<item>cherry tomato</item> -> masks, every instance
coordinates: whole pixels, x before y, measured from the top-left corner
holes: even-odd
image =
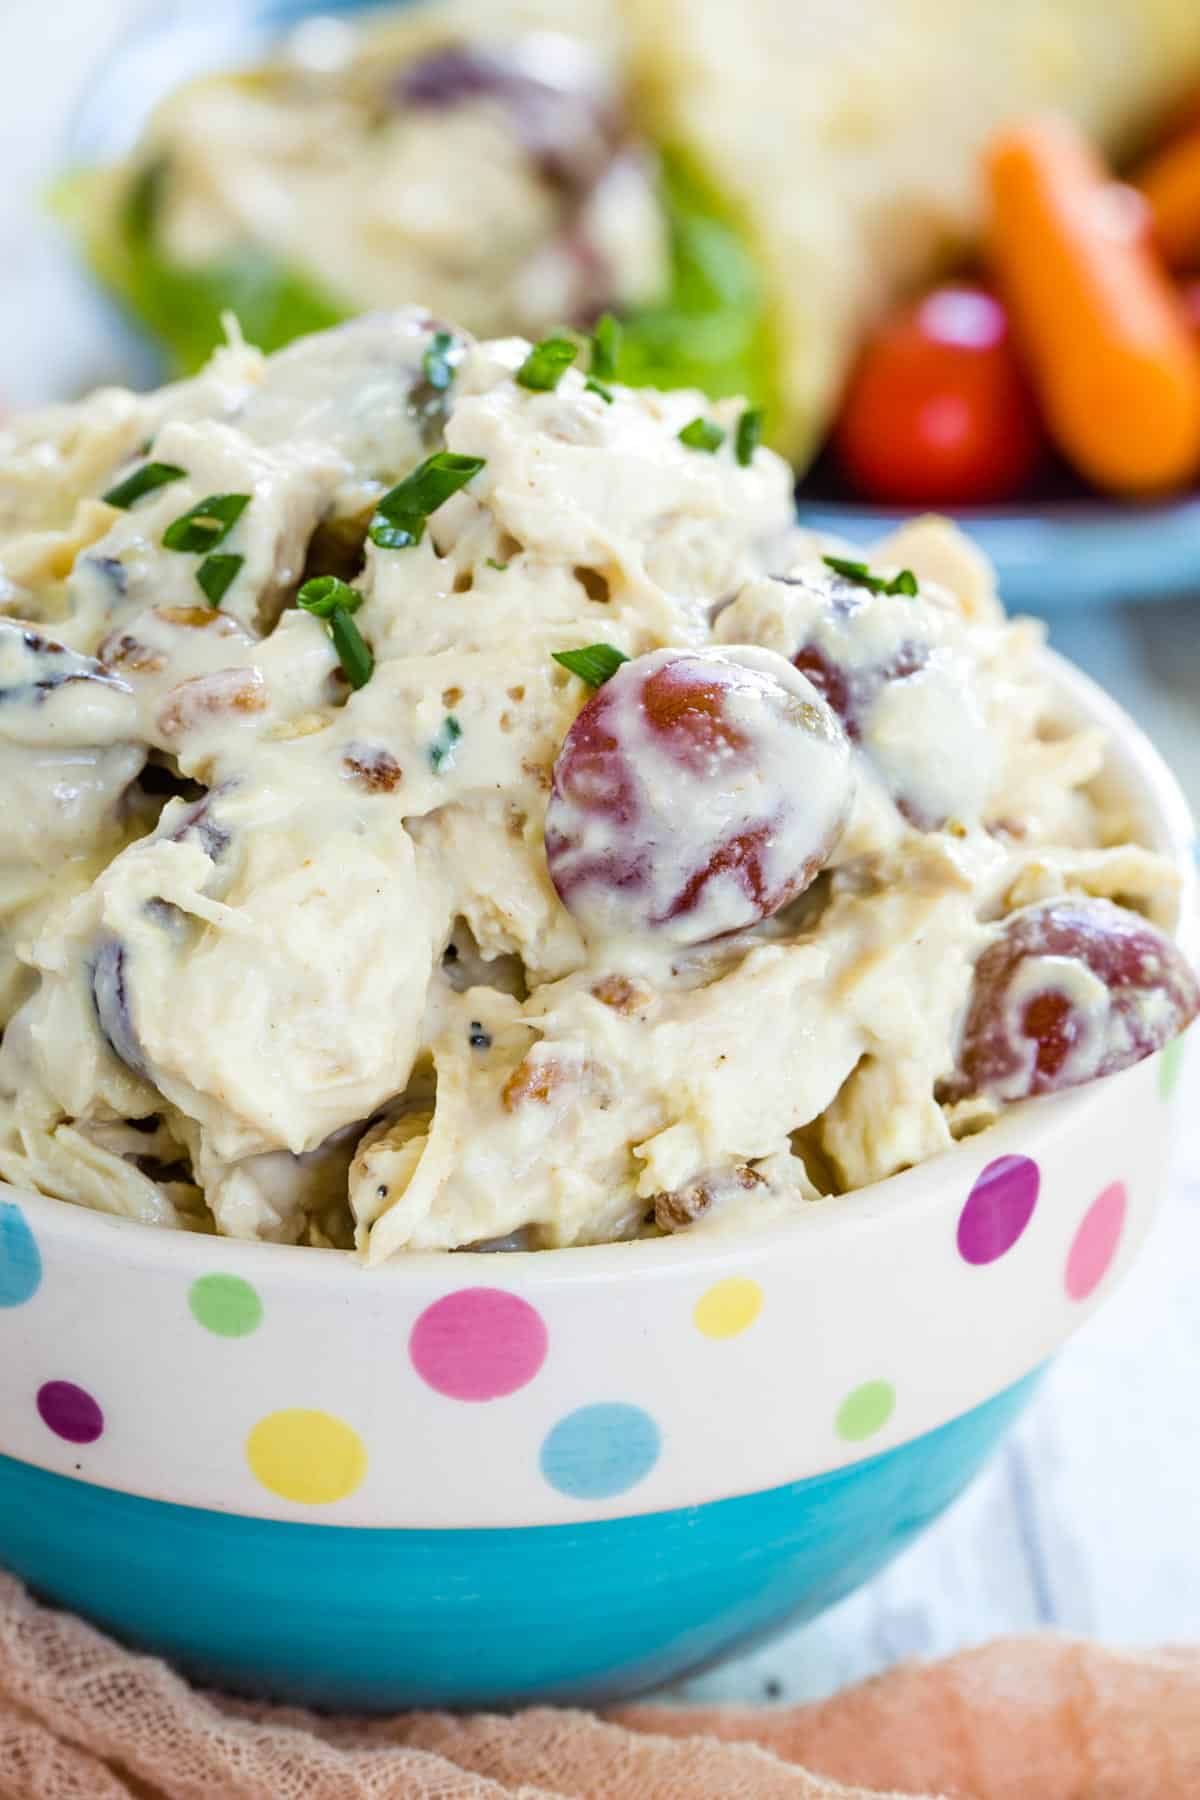
[[[833,438],[836,458],[855,487],[872,499],[899,504],[980,504],[1009,498],[1029,483],[1042,457],[1045,440],[1032,394],[1012,342],[1007,313],[998,299],[981,288],[958,285],[939,288],[885,323],[869,339],[850,378]]]

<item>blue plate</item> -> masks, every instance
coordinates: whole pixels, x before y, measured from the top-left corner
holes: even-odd
[[[1200,594],[1200,496],[1178,501],[1146,506],[1124,506],[1098,501],[1064,501],[1031,508],[970,509],[947,515],[970,534],[997,567],[999,588],[1009,609],[1042,613],[1064,608],[1169,600]],[[799,508],[801,523],[859,542],[870,542],[886,534],[919,509],[885,509],[826,502],[801,494]]]

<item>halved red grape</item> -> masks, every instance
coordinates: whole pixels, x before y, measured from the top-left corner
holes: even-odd
[[[592,936],[658,933],[677,943],[697,943],[749,926],[777,910],[806,889],[829,856],[848,816],[853,790],[849,743],[833,712],[808,681],[772,650],[741,646],[690,652],[660,650],[625,664],[582,708],[557,757],[546,822],[546,850],[551,877],[563,901]]]
[[[965,661],[948,638],[945,615],[931,602],[907,592],[876,591],[833,572],[815,569],[794,577],[775,578],[801,590],[811,605],[791,608],[802,617],[808,614],[793,662],[821,691],[910,824],[921,830],[939,830],[951,816],[965,820],[976,815],[984,798],[993,760],[989,730]]]
[[[960,1049],[961,1093],[986,1093],[1006,1102],[1071,1087],[1125,1068],[1161,1049],[1188,1025],[1200,1009],[1200,991],[1195,974],[1178,945],[1147,920],[1108,901],[1089,897],[1065,897],[1025,907],[1007,919],[1001,936],[978,958]]]

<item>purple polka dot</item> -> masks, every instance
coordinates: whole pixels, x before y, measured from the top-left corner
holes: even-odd
[[[1012,1249],[1028,1225],[1038,1198],[1040,1175],[1037,1163],[1024,1155],[1007,1155],[995,1159],[985,1167],[975,1182],[960,1215],[957,1232],[957,1244],[960,1255],[970,1265],[983,1265],[993,1262]]]
[[[43,1421],[50,1430],[66,1441],[77,1444],[91,1444],[101,1436],[104,1428],[104,1415],[97,1401],[85,1390],[70,1382],[58,1380],[43,1384],[36,1396],[37,1409]]]
[[[1106,1187],[1091,1204],[1078,1227],[1069,1252],[1065,1274],[1065,1287],[1070,1300],[1081,1301],[1088,1299],[1107,1273],[1115,1256],[1122,1235],[1127,1209],[1127,1193],[1124,1183],[1117,1181]]]
[[[547,1355],[548,1333],[540,1314],[522,1298],[501,1289],[478,1287],[457,1291],[432,1304],[420,1315],[412,1331],[409,1348],[414,1369],[429,1386],[445,1396],[462,1401],[487,1401],[512,1394],[536,1377]]]

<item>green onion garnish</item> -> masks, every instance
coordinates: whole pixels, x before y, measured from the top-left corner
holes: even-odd
[[[100,497],[105,503],[122,510],[128,510],[142,497],[184,477],[187,472],[176,465],[160,462],[151,462],[135,471]]]
[[[614,399],[612,390],[593,376],[589,375],[585,381],[585,391],[596,394],[606,404],[612,404]]]
[[[448,714],[444,720],[439,736],[429,748],[429,759],[434,772],[441,772],[444,767],[453,766],[455,746],[463,734],[461,724],[453,714]]]
[[[422,367],[425,380],[429,386],[437,392],[445,392],[450,386],[454,378],[456,360],[456,342],[452,333],[440,329],[434,335],[422,358]]]
[[[553,660],[594,688],[603,686],[629,658],[613,646],[606,643],[598,643],[593,645],[559,653],[553,653]]]
[[[679,441],[689,448],[710,454],[714,454],[725,440],[726,433],[719,425],[699,415],[678,432]]]
[[[560,336],[553,336],[542,340],[531,351],[517,372],[515,378],[518,384],[535,391],[551,391],[556,388],[565,372],[577,358],[580,346],[576,341]]]
[[[303,584],[297,596],[297,605],[325,623],[344,671],[352,687],[361,689],[370,678],[374,667],[374,659],[352,616],[362,604],[363,595],[338,577],[326,576],[312,579]]]
[[[598,320],[591,338],[591,345],[589,369],[591,376],[601,382],[616,380],[618,362],[622,348],[623,331],[619,322],[612,314],[606,313]]]
[[[751,464],[755,452],[761,443],[764,413],[761,407],[747,409],[742,413],[737,426],[735,444],[735,453],[738,464],[744,467]]]
[[[208,496],[179,517],[168,526],[162,538],[163,547],[176,551],[202,553],[214,548],[225,539],[250,502],[251,495],[234,493]]]
[[[916,597],[919,591],[916,577],[910,569],[903,569],[890,580],[873,573],[865,562],[826,555],[821,558],[827,566],[845,579],[874,593],[900,595]]]
[[[369,529],[371,541],[385,550],[412,547],[421,541],[428,516],[468,483],[485,465],[485,459],[444,451],[430,457],[378,501]]]
[[[196,571],[196,580],[213,608],[218,608],[226,593],[243,566],[244,558],[236,554],[220,553],[207,556]]]
[[[374,666],[373,655],[349,612],[339,609],[330,618],[328,629],[343,669],[352,687],[359,690],[370,680]]]
[[[486,558],[486,566],[498,572],[507,572],[510,566],[508,562],[502,563],[492,558]]]

